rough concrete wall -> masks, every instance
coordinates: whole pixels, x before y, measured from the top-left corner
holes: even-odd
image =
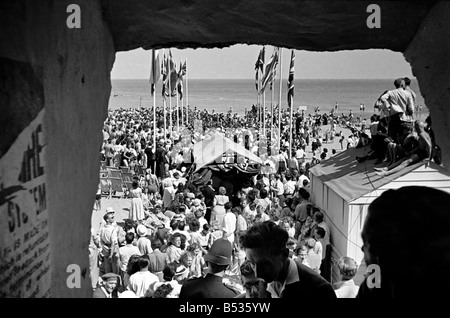
[[[111,88],[110,75],[115,53],[109,28],[103,19],[100,1],[86,0],[75,1],[81,8],[81,29],[68,29],[66,22],[68,15],[66,7],[74,1],[16,1],[5,1],[1,5],[2,20],[0,57],[31,64],[41,78],[45,97],[43,127],[46,138],[46,193],[49,216],[51,275],[51,297],[90,297],[92,293],[90,286],[88,254],[91,213],[98,182],[99,160],[99,151],[102,139],[101,128],[107,113],[107,107]],[[68,264],[78,264],[82,271],[81,288],[69,289],[65,283],[69,275],[66,271]],[[30,97],[29,104],[34,103]]]
[[[354,49],[384,48],[401,52],[406,48],[429,10],[436,1],[306,1],[284,0],[232,0],[222,1],[200,0],[160,0],[110,1],[104,0],[106,13],[117,51],[129,50],[140,47],[149,48],[160,46],[165,47],[223,47],[238,43],[282,46],[283,47],[319,51],[330,51]],[[381,29],[369,29],[366,22],[370,14],[367,10],[368,6],[375,3],[380,6]]]
[[[411,64],[413,73],[417,78],[419,83],[420,91],[430,112],[431,116],[437,144],[441,147],[443,154],[443,162],[448,171],[450,164],[450,129],[449,125],[450,119],[450,113],[449,109],[450,105],[450,40],[450,2],[445,1],[441,1],[432,9],[411,43],[404,53],[406,60]]]

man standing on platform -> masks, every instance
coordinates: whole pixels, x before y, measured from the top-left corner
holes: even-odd
[[[404,89],[405,83],[403,78],[397,78],[394,82],[396,89],[388,91],[380,97],[381,101],[386,107],[389,111],[388,135],[392,138],[395,143],[398,143],[398,135],[401,134],[402,128],[406,125],[410,125],[413,118],[414,104],[413,98],[411,93]]]

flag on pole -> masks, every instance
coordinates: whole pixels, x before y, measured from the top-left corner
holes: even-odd
[[[161,69],[160,71],[159,52],[158,50],[152,50],[152,63],[150,76],[151,90],[151,95],[153,96],[155,91],[155,87],[160,77]]]
[[[258,74],[260,69],[262,73],[263,72],[264,62],[265,47],[263,47],[260,52],[258,56],[257,60],[255,64],[255,69],[256,73],[255,76],[255,80],[256,90],[258,90]]]
[[[291,53],[291,58],[289,71],[288,82],[287,84],[288,88],[288,92],[287,97],[288,101],[288,105],[291,107],[294,105],[292,105],[294,94],[294,72],[295,68],[294,65],[295,57],[294,50],[292,50]]]
[[[260,90],[260,94],[264,92],[267,86],[267,84],[271,82],[274,77],[275,73],[275,70],[278,63],[278,54],[279,48],[274,48],[273,54],[272,54],[271,58],[265,68],[265,71],[262,80],[262,85]]]
[[[165,53],[163,59],[161,66],[162,82],[162,96],[165,100],[166,97],[168,97],[167,86],[167,68],[166,70],[167,64],[167,59]]]
[[[180,69],[178,73],[178,82],[177,86],[178,90],[178,93],[180,100],[183,98],[183,78],[186,73],[186,60],[183,65],[180,62]]]
[[[170,49],[169,50],[169,56],[167,62],[167,72],[169,75],[170,84],[170,88],[171,92],[170,93],[172,97],[176,96],[176,90],[177,86],[178,74],[176,70],[176,66],[173,60],[172,55]]]

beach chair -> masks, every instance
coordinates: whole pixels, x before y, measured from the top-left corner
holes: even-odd
[[[99,176],[100,174],[100,178],[108,178],[109,176],[108,171],[100,171]]]
[[[122,171],[122,173],[126,172],[124,173],[130,172],[130,168],[126,166],[122,166],[121,168],[120,166],[120,170]]]
[[[131,182],[133,181],[132,177],[132,173],[130,172],[123,172],[121,173],[123,182]]]
[[[109,179],[111,183],[111,191],[115,193],[118,197],[122,198],[125,192],[124,190],[123,181],[121,177],[120,178],[114,177],[110,177]],[[118,195],[117,194],[117,193],[121,193]],[[110,198],[112,196],[111,194]]]
[[[111,183],[108,178],[109,177],[102,177],[101,175],[100,179],[101,191],[103,193],[108,193],[108,198],[110,199],[112,194]]]
[[[111,178],[120,178],[120,179],[122,178],[121,171],[116,169],[108,169],[110,179]]]
[[[138,164],[135,168],[135,171],[137,175],[144,175],[145,170],[143,166],[139,165]]]
[[[132,190],[132,182],[130,181],[124,181],[124,184],[128,191]]]

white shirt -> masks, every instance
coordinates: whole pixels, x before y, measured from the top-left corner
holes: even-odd
[[[284,186],[281,180],[279,179],[277,180],[276,181],[276,186],[278,190],[277,192],[277,196],[285,194],[284,193]]]
[[[140,255],[141,255],[141,253],[138,247],[132,244],[128,244],[126,245],[119,248],[119,249],[120,269],[125,272],[127,269],[128,262],[131,256],[135,254]]]
[[[232,243],[234,242],[234,233],[236,229],[236,218],[235,214],[231,212],[227,212],[224,217],[223,220],[223,229],[224,233],[223,237],[226,238]]]
[[[350,280],[342,282],[342,286],[335,290],[335,291],[337,298],[356,298],[357,295],[359,290],[359,286],[355,285],[353,279]]]
[[[154,274],[148,271],[140,271],[130,276],[129,283],[127,288],[135,293],[138,298],[143,297],[148,297],[153,295],[154,291],[153,287],[154,283],[159,282],[159,278]]]

